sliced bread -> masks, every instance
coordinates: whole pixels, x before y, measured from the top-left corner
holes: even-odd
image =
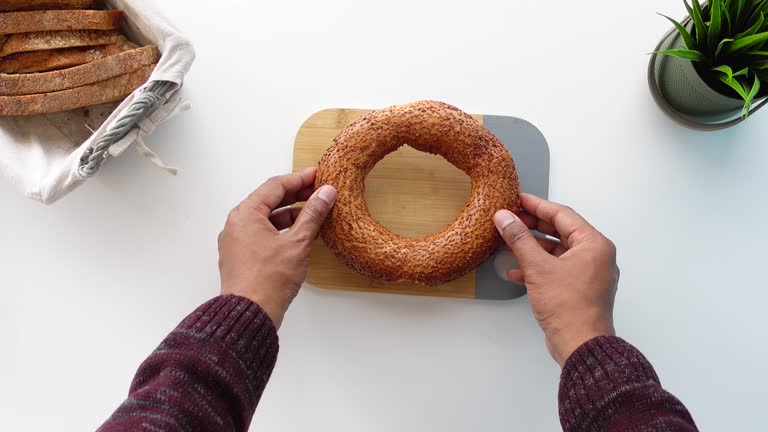
[[[160,55],[158,48],[153,45],[124,52],[99,60],[74,67],[50,72],[27,74],[0,74],[0,96],[28,95],[33,94],[54,92],[83,86],[93,83],[102,81],[131,72],[145,66],[155,64],[159,61]]]
[[[111,30],[120,28],[123,12],[114,10],[107,11],[85,10],[47,10],[40,11],[0,13],[0,34],[8,34],[53,31],[74,30]]]
[[[79,47],[19,53],[0,58],[0,73],[12,74],[44,72],[72,67],[99,60],[129,50],[138,48],[138,46],[126,40],[120,43],[89,47]]]
[[[22,52],[36,51],[63,48],[87,46],[94,46],[121,42],[125,38],[117,31],[113,31],[82,30],[78,31],[67,31],[45,32],[23,33],[9,35],[0,48],[0,57]]]
[[[0,0],[0,11],[14,11],[60,9],[95,9],[99,7],[98,1],[92,0]]]
[[[49,93],[20,96],[0,96],[0,116],[18,116],[44,114],[65,111],[118,100],[128,95],[145,83],[149,78],[156,65],[145,66],[130,73],[122,75],[103,81],[72,89]]]

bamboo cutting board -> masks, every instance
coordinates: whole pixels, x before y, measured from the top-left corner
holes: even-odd
[[[367,177],[365,197],[372,216],[393,232],[408,237],[421,237],[438,231],[451,222],[464,206],[469,196],[471,179],[441,157],[417,151],[406,145],[379,162]],[[426,287],[411,283],[388,283],[370,279],[353,271],[335,258],[319,239],[313,247],[307,283],[320,288],[336,290],[374,292],[446,297],[497,299],[512,299],[524,294],[524,289],[498,277],[495,267],[506,265],[512,260],[508,252],[493,258],[476,270],[457,280],[435,287]],[[492,131],[512,152],[521,180],[521,189],[542,196],[547,196],[549,169],[549,150],[543,135],[531,123],[512,117],[473,115],[475,119]],[[298,171],[306,167],[315,166],[335,137],[342,129],[370,111],[358,109],[327,109],[314,114],[299,128],[294,145],[293,170]]]

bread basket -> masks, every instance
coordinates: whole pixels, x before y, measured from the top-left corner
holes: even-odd
[[[185,76],[194,61],[194,50],[191,43],[157,8],[153,0],[106,0],[106,8],[124,10],[124,29],[130,39],[143,45],[155,44],[163,56],[148,81],[116,106],[107,106],[50,115],[0,118],[0,170],[31,199],[50,204],[65,196],[98,172],[108,158],[118,156],[133,144],[141,154],[170,171],[144,144],[143,138],[153,132],[156,126],[189,107],[179,93]],[[98,127],[88,127],[88,121],[99,114]],[[69,133],[69,125],[74,129],[87,127],[84,134]]]

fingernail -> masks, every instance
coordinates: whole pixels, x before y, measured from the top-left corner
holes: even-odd
[[[324,185],[319,189],[317,193],[319,198],[326,202],[327,204],[331,205],[335,202],[337,195],[336,189],[332,186],[328,185]]]
[[[307,174],[312,172],[317,169],[315,168],[317,167],[309,167],[302,169],[300,172],[300,174]]]
[[[494,222],[497,228],[500,232],[504,230],[507,226],[515,222],[516,218],[512,212],[508,210],[499,210],[494,216]]]

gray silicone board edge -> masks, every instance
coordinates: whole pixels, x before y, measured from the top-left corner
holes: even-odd
[[[528,193],[547,198],[549,190],[550,156],[549,146],[544,136],[539,129],[529,122],[520,118],[503,116],[484,116],[484,126],[494,134],[507,148],[514,158],[522,192]],[[503,251],[492,257],[478,268],[476,272],[476,298],[492,300],[510,300],[526,295],[526,288],[502,279],[498,276],[494,265],[497,259],[510,259],[510,253]]]

